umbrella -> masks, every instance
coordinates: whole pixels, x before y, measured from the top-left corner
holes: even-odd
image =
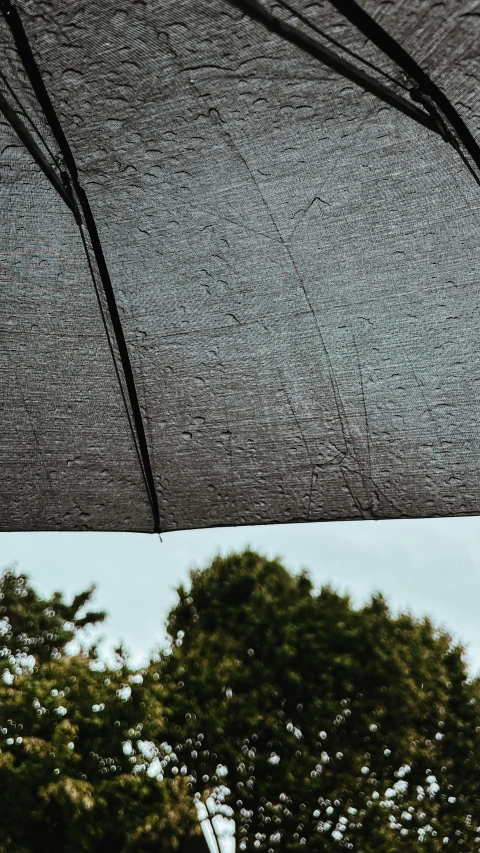
[[[480,494],[478,213],[480,150],[475,139],[479,129],[478,1],[416,3],[342,0],[70,0],[0,0],[1,193],[3,231],[0,253],[3,302],[0,359],[3,406],[1,437],[1,530],[91,530],[156,531],[229,525],[477,514]]]

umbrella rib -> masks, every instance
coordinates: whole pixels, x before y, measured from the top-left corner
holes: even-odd
[[[10,84],[7,78],[0,69],[0,77],[11,96],[17,105],[20,112],[30,125],[34,132],[38,137],[51,158],[52,162],[56,165],[58,169],[60,168],[55,155],[53,153],[41,131],[37,126]]]
[[[409,88],[373,63],[361,56],[333,37],[324,31],[312,20],[308,17],[300,10],[293,6],[286,0],[278,0],[279,5],[283,6],[292,15],[296,17],[306,25],[331,44],[348,54],[355,60],[366,66],[395,85],[403,89],[408,93]]]
[[[421,102],[424,97],[430,98],[434,105],[446,118],[475,164],[480,170],[480,147],[474,137],[456,109],[444,93],[401,45],[368,14],[361,7],[355,0],[330,0],[331,4],[375,45],[401,68],[418,85],[418,90],[411,93],[412,97]]]
[[[78,200],[86,230],[89,237],[110,317],[122,368],[135,427],[134,440],[139,449],[148,496],[152,511],[154,532],[160,532],[159,506],[146,435],[130,358],[113,288],[94,217],[86,194],[79,181],[78,172],[74,158],[40,73],[19,15],[11,0],[0,0],[0,8],[11,31],[21,60],[36,97],[58,145],[67,171],[62,177],[67,185],[71,182],[74,197]]]
[[[270,31],[298,47],[303,51],[398,110],[413,119],[426,128],[437,133],[441,133],[437,121],[427,111],[420,109],[408,100],[395,92],[344,58],[339,56],[328,48],[322,45],[318,41],[291,24],[275,16],[264,6],[256,0],[225,0],[230,4],[252,19],[261,23]]]
[[[73,213],[74,209],[73,200],[63,184],[60,177],[45,156],[43,152],[18,115],[5,98],[0,92],[0,111],[15,131],[23,144],[65,203]]]

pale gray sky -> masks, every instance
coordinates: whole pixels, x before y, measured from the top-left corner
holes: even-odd
[[[163,636],[163,623],[168,610],[175,600],[175,587],[187,581],[189,568],[206,565],[216,554],[243,549],[248,545],[271,557],[279,555],[290,570],[295,572],[307,567],[316,587],[328,582],[338,589],[350,592],[355,602],[363,602],[374,590],[382,591],[393,608],[410,610],[419,615],[428,614],[468,645],[470,662],[474,671],[480,670],[480,626],[479,621],[480,589],[480,518],[470,518],[320,523],[202,530],[164,534],[162,543],[158,537],[138,534],[70,533],[0,533],[0,568],[16,561],[20,570],[28,574],[38,590],[47,595],[58,588],[70,596],[94,582],[97,586],[94,605],[108,611],[109,619],[102,629],[108,648],[122,638],[138,663]]]

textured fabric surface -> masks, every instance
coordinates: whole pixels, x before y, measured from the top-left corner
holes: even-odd
[[[469,0],[463,3],[456,0],[443,0],[439,3],[423,2],[416,0],[364,0],[362,6],[404,46],[417,60],[449,97],[477,137],[480,130],[480,93],[479,89],[480,71],[480,0]]]
[[[72,150],[93,211],[116,295],[135,376],[158,493],[161,529],[333,519],[476,514],[480,507],[478,206],[479,188],[452,145],[242,15],[225,0],[135,3],[106,1],[40,2],[21,5],[25,28]],[[2,187],[1,202],[10,222],[6,259],[10,353],[2,368],[10,389],[3,426],[4,467],[2,529],[73,529],[150,530],[153,523],[75,220],[17,144],[14,156],[3,150],[12,177]],[[369,3],[363,5],[410,52],[454,102],[474,133],[478,122],[478,69],[462,16],[434,4]],[[328,2],[302,7],[318,26],[405,84],[402,74],[334,11]],[[34,241],[34,262],[25,260]]]
[[[0,149],[2,153],[2,243],[0,253],[0,275],[2,296],[0,382],[2,401],[0,504],[0,530],[123,529],[140,530],[151,529],[150,510],[105,335],[81,240],[73,217],[19,143],[10,127],[0,124]]]

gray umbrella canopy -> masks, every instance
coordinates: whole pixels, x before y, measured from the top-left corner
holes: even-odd
[[[0,23],[2,298],[0,369],[3,404],[0,444],[2,457],[1,530],[167,530],[224,525],[472,514],[480,512],[480,293],[478,269],[479,125],[478,1],[396,2],[333,0],[263,3],[258,0],[118,0],[3,2]]]

